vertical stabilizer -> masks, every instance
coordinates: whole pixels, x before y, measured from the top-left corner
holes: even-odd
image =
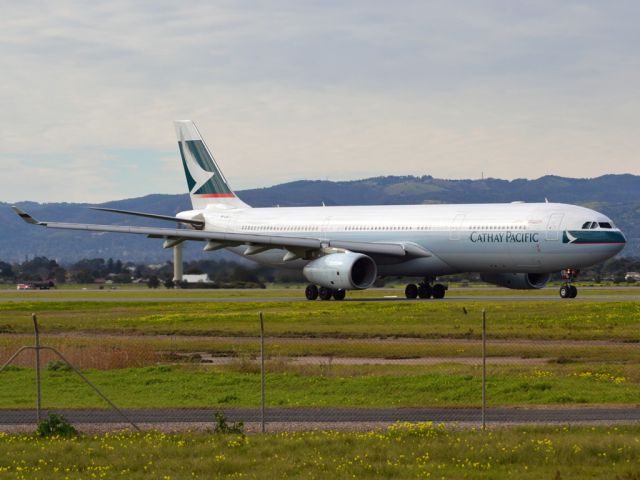
[[[174,122],[180,152],[192,204],[194,209],[203,209],[212,204],[234,208],[248,208],[249,206],[240,200],[232,191],[201,136],[195,124],[189,120],[183,120]]]

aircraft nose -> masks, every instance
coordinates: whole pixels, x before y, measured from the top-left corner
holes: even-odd
[[[617,230],[616,233],[617,233],[616,237],[616,243],[612,243],[613,250],[617,253],[621,251],[625,246],[627,241],[625,236],[624,235],[621,230]]]

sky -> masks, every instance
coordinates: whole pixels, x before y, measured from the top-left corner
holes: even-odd
[[[97,202],[160,193],[187,192],[172,123],[175,119],[194,119],[233,189],[263,187],[299,179],[349,180],[384,175],[430,175],[441,178],[537,178],[544,175],[591,177],[612,173],[640,174],[640,2],[634,1],[334,1],[135,1],[111,0],[107,2],[4,0],[0,26],[0,201]]]

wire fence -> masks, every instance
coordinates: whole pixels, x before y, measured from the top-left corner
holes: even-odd
[[[0,430],[36,423],[39,413],[60,412],[80,427],[91,424],[109,428],[128,423],[156,429],[165,426],[195,428],[213,425],[215,412],[222,412],[231,421],[245,421],[251,430],[264,431],[323,428],[366,429],[400,421],[431,421],[473,426],[557,422],[569,424],[600,422],[635,422],[640,420],[640,374],[637,368],[640,358],[638,343],[601,340],[568,340],[538,336],[534,339],[492,336],[490,311],[486,317],[486,337],[482,312],[477,312],[477,327],[454,338],[429,338],[395,333],[391,327],[383,333],[326,331],[312,336],[287,332],[269,333],[279,319],[256,313],[255,325],[246,326],[239,335],[154,335],[70,333],[44,335],[39,342],[44,349],[31,348],[10,359],[22,346],[38,346],[35,335],[0,334],[0,366],[11,359],[0,373]],[[310,318],[309,322],[321,322],[322,318]],[[38,355],[40,369],[35,368]]]

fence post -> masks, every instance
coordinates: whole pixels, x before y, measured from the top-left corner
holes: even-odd
[[[261,369],[261,432],[265,434],[265,380],[264,357],[264,327],[263,314],[264,313],[260,312],[260,338],[261,342],[260,347]]]
[[[482,311],[482,430],[484,431],[486,428],[486,311],[484,308]]]
[[[41,387],[40,364],[40,347],[39,332],[36,313],[32,313],[32,318],[34,326],[35,336],[35,356],[36,378],[36,415],[37,423],[40,423],[41,419]]]
[[[35,338],[35,346],[21,346],[0,368],[0,372],[4,371],[7,366],[25,350],[35,350],[36,354],[36,378],[37,396],[36,411],[38,424],[41,419],[41,400],[40,377],[40,350],[47,350],[51,351],[55,354],[104,400],[117,412],[138,431],[141,429],[121,410],[112,402],[71,363],[57,350],[53,347],[40,345],[39,332],[36,313],[32,313],[32,319],[34,324]]]

